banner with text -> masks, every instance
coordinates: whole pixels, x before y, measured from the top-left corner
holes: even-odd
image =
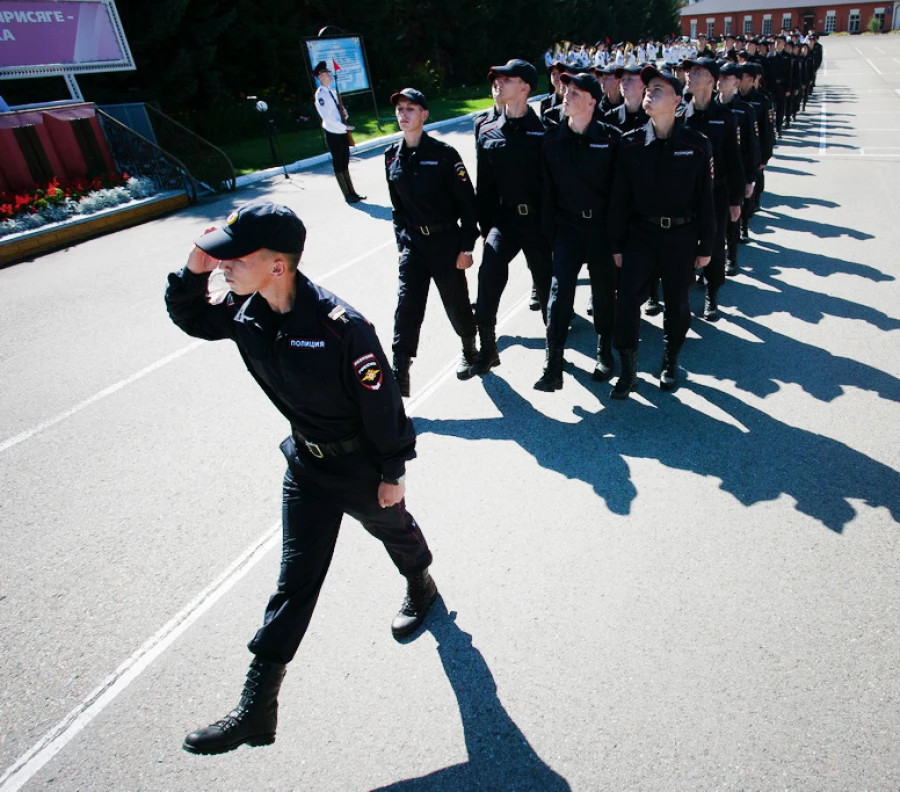
[[[325,61],[337,80],[337,89],[342,93],[351,93],[369,90],[370,86],[360,37],[307,39],[306,42],[311,70],[321,61]]]

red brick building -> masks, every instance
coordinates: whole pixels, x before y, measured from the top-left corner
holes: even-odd
[[[821,33],[849,32],[854,33],[866,31],[872,18],[878,20],[882,30],[900,29],[900,0],[883,0],[879,2],[867,2],[835,0],[797,0],[780,3],[776,0],[701,0],[680,9],[682,34],[694,38],[701,32],[708,36],[739,35],[774,35],[797,27],[804,32],[811,30]]]

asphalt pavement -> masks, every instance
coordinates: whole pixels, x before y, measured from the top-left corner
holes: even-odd
[[[897,790],[900,786],[900,285],[898,186],[900,182],[900,36],[827,38],[818,91],[797,125],[786,132],[768,169],[767,190],[736,276],[721,291],[722,320],[712,325],[696,317],[682,356],[682,386],[672,394],[658,390],[662,317],[642,321],[641,392],[624,404],[608,400],[609,386],[591,382],[595,337],[587,315],[586,271],[579,287],[562,392],[533,391],[543,363],[542,327],[527,305],[530,283],[523,259],[515,260],[501,309],[501,367],[474,381],[455,380],[458,343],[433,289],[408,405],[419,432],[419,457],[408,469],[408,503],[435,552],[433,572],[442,594],[420,635],[398,644],[388,630],[405,588],[381,546],[348,518],[309,633],[284,682],[277,743],[212,758],[182,752],[183,734],[222,716],[236,703],[250,656],[246,650],[277,577],[284,420],[260,393],[231,344],[195,342],[168,322],[162,299],[166,273],[183,265],[194,238],[244,200],[263,196],[292,205],[309,227],[303,270],[365,313],[390,348],[398,262],[380,151],[355,157],[350,170],[367,203],[345,206],[327,164],[0,271],[0,789],[111,790]],[[475,167],[470,120],[436,132]]]

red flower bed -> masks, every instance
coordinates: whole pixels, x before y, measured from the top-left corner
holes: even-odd
[[[77,201],[97,190],[113,188],[124,185],[130,178],[129,174],[107,173],[90,179],[61,183],[54,177],[46,186],[27,193],[18,194],[0,193],[0,221],[14,218],[27,213],[36,214],[42,210],[70,199]]]

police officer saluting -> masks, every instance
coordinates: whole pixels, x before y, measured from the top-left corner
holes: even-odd
[[[366,198],[356,193],[349,173],[350,151],[350,141],[349,134],[353,127],[347,125],[348,115],[338,99],[336,91],[331,87],[334,79],[325,62],[321,60],[314,68],[314,74],[320,84],[316,91],[314,99],[316,110],[321,118],[327,145],[332,157],[333,170],[346,203],[358,203]]]
[[[254,655],[239,704],[222,719],[185,737],[183,749],[196,754],[220,754],[246,743],[254,747],[275,741],[278,695],[287,664],[292,660],[307,629],[332,557],[343,514],[353,516],[382,543],[399,571],[407,578],[407,597],[391,628],[396,637],[408,635],[421,624],[438,591],[427,570],[433,559],[420,529],[405,507],[405,464],[415,456],[415,433],[372,325],[339,298],[309,281],[297,268],[307,235],[303,223],[288,207],[255,201],[230,214],[223,229],[210,229],[197,240],[184,268],[170,275],[165,299],[171,319],[188,335],[210,340],[232,339],[254,379],[291,425],[291,435],[280,445],[288,463],[283,485],[283,540],[281,569],[276,592],[270,598],[262,625],[247,647]],[[212,306],[207,298],[209,275],[219,264],[231,289],[224,301]]]
[[[739,220],[746,187],[735,116],[730,110],[713,101],[713,94],[719,67],[714,60],[707,58],[684,61],[688,76],[687,88],[692,94],[692,101],[685,106],[684,124],[704,134],[712,143],[714,155],[714,191],[716,206],[716,238],[710,264],[703,271],[706,281],[706,297],[703,317],[709,321],[716,321],[718,317],[718,292],[725,279],[725,238],[728,220]]]
[[[394,231],[400,253],[398,303],[395,316],[393,351],[394,373],[404,398],[410,395],[410,365],[417,352],[430,282],[434,280],[454,331],[462,340],[462,359],[456,373],[461,380],[471,376],[470,369],[476,358],[476,326],[469,298],[465,270],[473,265],[472,250],[478,236],[477,211],[473,187],[461,158],[454,148],[429,136],[422,128],[429,115],[426,97],[416,89],[406,88],[391,97],[398,124],[405,137],[385,150],[386,175],[393,208]]]
[[[544,133],[543,123],[528,105],[528,98],[537,85],[537,72],[531,64],[515,58],[504,65],[492,67],[488,75],[494,85],[494,96],[500,111],[498,116],[479,125],[476,131],[478,221],[484,241],[483,257],[478,275],[478,293],[475,316],[481,342],[479,352],[469,374],[483,374],[500,363],[496,342],[495,328],[500,300],[508,280],[509,264],[520,251],[524,251],[544,318],[549,294],[551,275],[551,249],[540,223],[540,207],[542,196],[541,145]]]
[[[578,274],[583,264],[587,263],[590,276],[594,325],[598,335],[598,357],[593,377],[598,381],[608,380],[612,374],[613,359],[611,350],[616,272],[609,252],[606,219],[609,202],[613,167],[621,135],[615,127],[597,120],[596,110],[603,94],[599,83],[588,73],[561,76],[566,89],[562,106],[567,122],[548,131],[543,143],[542,153],[545,170],[543,212],[543,223],[553,241],[553,276],[547,314],[547,348],[543,376],[534,384],[535,390],[550,391],[561,389],[563,384],[564,349],[572,316]]]
[[[689,294],[696,268],[703,268],[710,262],[717,226],[713,200],[712,147],[706,136],[676,121],[676,111],[684,89],[677,78],[647,65],[640,75],[647,88],[643,102],[651,123],[622,137],[613,186],[614,199],[609,212],[610,245],[616,265],[622,269],[616,300],[615,345],[621,356],[621,374],[610,396],[623,400],[638,388],[636,366],[639,337],[640,309],[655,275],[661,276],[664,298],[664,352],[659,387],[672,391],[677,385],[677,360],[691,321]]]

